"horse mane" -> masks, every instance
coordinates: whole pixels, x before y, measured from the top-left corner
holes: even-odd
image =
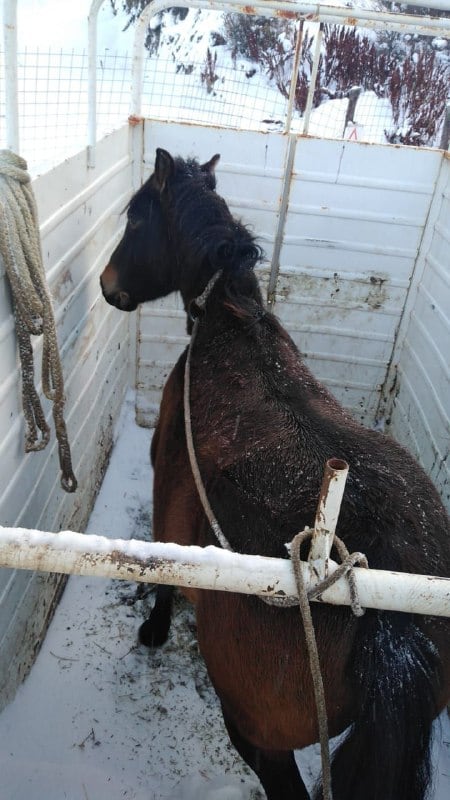
[[[221,269],[230,274],[236,274],[254,269],[257,263],[263,256],[262,248],[257,244],[256,239],[247,226],[233,217],[224,199],[215,192],[216,181],[213,173],[205,173],[196,159],[183,159],[179,157],[174,160],[175,170],[170,182],[170,205],[174,220],[174,229],[181,232],[184,243],[189,242],[189,249],[186,255],[192,263],[208,262],[214,272]]]

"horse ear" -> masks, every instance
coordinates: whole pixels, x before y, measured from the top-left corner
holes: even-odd
[[[161,193],[164,189],[168,178],[173,174],[174,168],[174,161],[169,152],[161,148],[157,148],[153,178],[156,185]]]
[[[214,174],[215,169],[220,159],[220,154],[215,154],[209,161],[202,165],[201,166],[201,170],[204,172],[211,173],[209,174]]]

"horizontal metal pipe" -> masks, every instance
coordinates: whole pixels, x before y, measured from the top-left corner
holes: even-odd
[[[236,554],[213,547],[184,547],[168,543],[150,543],[134,540],[108,539],[102,536],[86,535],[67,531],[56,534],[19,528],[0,528],[0,567],[23,569],[119,579],[131,581],[156,583],[279,597],[296,596],[296,587],[292,566],[289,560]],[[385,571],[354,568],[360,601],[363,607],[450,617],[450,579]],[[321,595],[320,601],[337,605],[351,605],[347,581],[343,578]],[[301,562],[306,586],[310,588],[318,584],[313,571],[307,563]],[[329,575],[338,565],[329,560]]]

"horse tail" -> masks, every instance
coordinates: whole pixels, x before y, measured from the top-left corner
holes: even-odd
[[[332,765],[333,800],[424,800],[430,783],[431,765],[430,751],[432,722],[438,712],[437,701],[441,679],[440,659],[436,648],[408,614],[382,612],[367,612],[363,619],[353,649],[350,667],[353,678],[354,703],[356,717],[346,737],[336,751]],[[316,800],[322,796],[320,787],[315,795]]]

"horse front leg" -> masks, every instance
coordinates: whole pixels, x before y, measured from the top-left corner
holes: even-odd
[[[310,796],[302,779],[296,764],[293,751],[272,751],[258,748],[244,738],[222,704],[222,711],[225,724],[231,741],[242,758],[257,775],[265,791],[267,800],[310,800]]]
[[[138,635],[140,643],[148,647],[156,647],[160,646],[166,642],[168,637],[171,621],[174,587],[165,585],[159,585],[156,592],[156,601],[148,619],[143,622],[139,629]]]

